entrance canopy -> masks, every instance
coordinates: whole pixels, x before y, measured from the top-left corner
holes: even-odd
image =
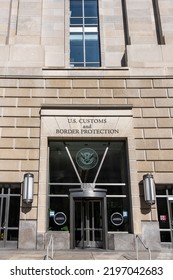
[[[84,189],[81,188],[77,189],[72,189],[68,190],[70,191],[70,197],[74,198],[78,197],[83,198],[104,198],[106,195],[107,190],[105,189],[97,189],[99,188],[95,189]]]

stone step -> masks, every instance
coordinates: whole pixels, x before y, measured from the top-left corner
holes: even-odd
[[[137,259],[136,254],[136,252],[132,251],[118,251],[90,250],[68,250],[64,251],[62,250],[60,251],[56,251],[55,250],[53,259],[56,260],[135,260]],[[46,259],[46,250],[2,250],[1,248],[0,253],[0,260],[42,260]],[[159,252],[153,251],[151,253],[151,259],[154,260],[173,260],[173,250],[168,250],[170,251],[157,251]],[[141,260],[149,260],[149,256],[148,252],[141,251],[139,252],[138,253],[138,259]],[[47,259],[51,259],[51,251],[49,254],[50,257]]]

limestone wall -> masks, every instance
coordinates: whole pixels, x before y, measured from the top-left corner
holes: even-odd
[[[0,0],[0,65],[0,74],[3,75],[25,74],[30,75],[42,75],[42,68],[49,67],[60,68],[69,67],[69,19],[70,15],[69,6],[69,0],[5,0]],[[150,67],[155,68],[168,67],[172,67],[173,58],[172,54],[173,22],[172,15],[173,5],[173,1],[158,0],[161,22],[161,26],[166,45],[158,45],[152,0],[130,0],[126,1],[127,5],[127,18],[129,33],[131,44],[127,47],[125,41],[125,27],[123,19],[124,11],[121,0],[99,0],[99,27],[100,37],[101,63],[102,67],[112,68],[124,66],[124,58],[127,57],[127,66],[134,68],[143,68]]]
[[[113,79],[109,78],[101,79],[96,78],[80,79],[73,78],[63,79],[56,79],[52,78],[42,79],[9,79],[0,79],[0,101],[1,105],[0,112],[1,117],[0,122],[0,144],[1,150],[0,155],[2,162],[1,168],[0,181],[21,181],[21,177],[19,172],[38,171],[39,144],[40,128],[40,106],[44,104],[59,105],[81,105],[127,105],[132,105],[133,111],[138,164],[139,179],[141,179],[142,173],[149,172],[155,172],[155,176],[156,182],[165,183],[172,183],[172,178],[173,164],[172,160],[173,156],[172,151],[173,146],[172,139],[172,131],[173,123],[172,119],[173,113],[173,79],[155,78],[139,79],[121,78]]]

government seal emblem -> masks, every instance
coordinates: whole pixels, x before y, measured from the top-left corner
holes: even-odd
[[[88,170],[93,168],[97,165],[98,161],[98,156],[95,150],[94,150],[90,148],[84,148],[80,150],[79,150],[76,156],[76,161],[78,165],[79,166],[84,170]]]

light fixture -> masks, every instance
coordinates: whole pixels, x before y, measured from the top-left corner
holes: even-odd
[[[143,180],[144,196],[145,202],[150,205],[155,204],[155,184],[154,179],[152,174],[147,174],[143,176]]]
[[[31,204],[33,201],[33,195],[34,179],[34,175],[30,173],[26,173],[25,175],[24,173],[23,191],[23,202],[28,203],[26,204]]]

